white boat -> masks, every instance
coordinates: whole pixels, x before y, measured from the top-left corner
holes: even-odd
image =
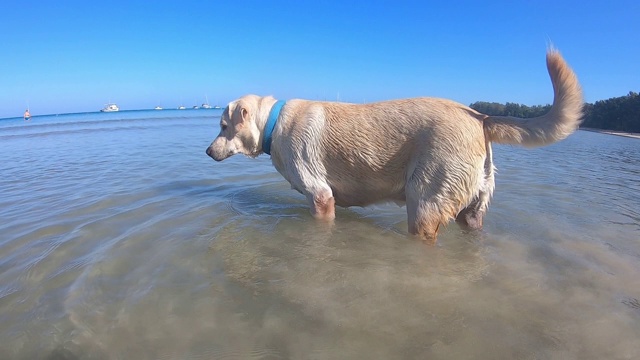
[[[200,108],[196,105],[195,105],[191,108],[194,109],[198,109]]]
[[[103,112],[115,112],[119,111],[119,107],[115,104],[113,103],[109,103],[111,104],[106,104],[104,108],[99,111]]]
[[[176,109],[181,110],[183,110],[187,108],[184,106],[180,106]]]
[[[209,96],[205,95],[205,99],[206,101],[201,106],[202,109],[210,109],[213,108],[209,105],[208,101],[208,97]]]
[[[157,106],[153,109],[156,110],[162,110],[163,108],[159,106]]]

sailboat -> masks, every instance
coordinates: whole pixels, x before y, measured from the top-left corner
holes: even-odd
[[[206,102],[201,105],[201,108],[204,109],[210,109],[212,108],[209,104],[207,95],[205,95]]]

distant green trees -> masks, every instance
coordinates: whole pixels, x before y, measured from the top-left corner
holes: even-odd
[[[632,132],[640,132],[640,97],[638,93],[634,92],[630,92],[625,96],[613,98],[605,100],[596,101],[595,104],[585,104],[585,119],[582,124],[583,127]]]
[[[582,127],[640,133],[640,95],[635,92],[629,92],[626,96],[618,97],[597,101],[593,104],[589,103],[585,103],[584,110],[584,119],[581,125]],[[530,106],[514,103],[509,103],[503,104],[492,102],[481,102],[470,103],[470,107],[482,113],[489,115],[512,116],[524,118],[536,117],[544,114],[549,111],[552,105],[540,105]]]
[[[487,115],[508,116],[513,116],[523,118],[537,117],[543,115],[549,111],[552,105],[540,105],[530,106],[514,103],[507,102],[506,104],[502,104],[494,102],[475,102],[470,105],[470,107],[477,111]]]

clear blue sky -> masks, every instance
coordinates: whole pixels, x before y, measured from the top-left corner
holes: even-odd
[[[588,103],[640,90],[640,0],[610,1],[496,1],[487,3],[475,1],[167,1],[50,1],[4,0],[0,14],[0,118],[20,116],[28,104],[34,114],[95,111],[111,100],[124,109],[199,105],[205,101],[223,106],[229,101],[247,93],[274,96],[281,99],[302,98],[366,102],[405,97],[426,96],[445,97],[467,104],[476,101],[516,102],[531,105],[551,103],[552,91],[546,70],[544,56],[549,40],[560,50],[579,76]]]

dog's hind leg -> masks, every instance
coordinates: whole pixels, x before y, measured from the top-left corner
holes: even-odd
[[[472,203],[459,212],[456,218],[456,222],[462,226],[472,230],[478,230],[482,228],[483,224],[483,218],[486,210],[488,199],[484,199],[489,197],[487,194],[481,192],[479,198],[475,199]]]
[[[418,156],[418,160],[407,179],[405,191],[409,229],[409,233],[418,235],[428,242],[435,243],[439,228],[455,218],[464,204],[468,204],[474,194],[473,186],[478,186],[480,181],[477,177],[482,177],[481,172],[473,171],[471,167],[459,165],[465,163],[456,159],[438,160],[445,157],[428,157],[428,155]]]
[[[495,187],[495,179],[494,175],[495,171],[492,160],[492,150],[490,144],[487,142],[486,149],[486,157],[484,162],[482,182],[479,187],[478,194],[472,202],[466,207],[460,211],[456,217],[456,222],[462,226],[472,230],[478,230],[482,228],[483,224],[483,218],[488,208],[489,203]]]
[[[430,244],[436,244],[437,235],[441,222],[441,216],[437,209],[437,205],[431,202],[425,201],[421,199],[411,199],[407,198],[408,230],[410,234],[417,235]]]
[[[405,192],[408,220],[408,231],[412,234],[417,235],[430,244],[435,244],[438,231],[440,227],[447,224],[454,216],[457,210],[452,204],[452,200],[445,196],[444,188],[446,188],[445,184],[439,181],[428,181],[429,177],[423,171],[417,170],[407,183]]]

